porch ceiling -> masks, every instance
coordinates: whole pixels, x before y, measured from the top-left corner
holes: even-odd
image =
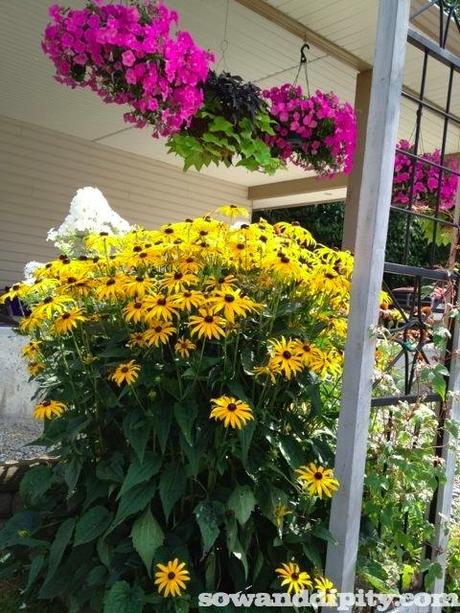
[[[124,126],[121,108],[104,104],[89,91],[73,91],[58,84],[52,78],[52,65],[40,50],[41,33],[47,21],[47,9],[52,0],[23,0],[16,2],[0,1],[0,49],[2,56],[0,67],[0,114],[117,148],[181,166],[181,160],[167,155],[163,143],[152,139],[147,130],[138,130]],[[199,44],[216,51],[219,60],[218,69],[225,68],[263,86],[274,85],[293,80],[297,69],[300,41],[299,37],[278,24],[264,18],[243,4],[252,4],[253,0],[230,0],[227,37],[230,43],[224,62],[220,56],[224,28],[227,0],[167,0],[168,4],[180,11],[182,28],[190,30]],[[371,64],[373,56],[378,0],[327,0],[319,4],[316,0],[267,0],[267,4],[307,27],[359,59],[363,66]],[[309,79],[311,89],[334,89],[341,99],[353,102],[357,69],[337,58],[320,45],[311,45],[309,56]],[[305,177],[305,172],[292,167],[272,178],[256,173],[249,173],[242,169],[211,169],[203,171],[227,181],[249,186]],[[440,105],[444,104],[447,69],[437,66],[428,77],[427,97]],[[422,133],[423,146],[427,150],[438,148],[442,132],[440,119],[431,114],[424,123]],[[417,90],[420,76],[420,59],[418,50],[409,47],[405,79],[406,86]],[[410,102],[403,100],[400,136],[410,138],[415,123],[414,108]],[[450,152],[459,150],[460,132],[452,125],[448,146]],[[453,98],[453,112],[460,115],[460,89],[456,83]],[[75,7],[82,6],[85,0],[61,0]]]

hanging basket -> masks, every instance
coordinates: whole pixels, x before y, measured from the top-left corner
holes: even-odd
[[[134,0],[127,4],[111,4],[104,0],[88,1],[84,9],[72,9],[56,6],[50,8],[51,23],[46,27],[42,44],[43,52],[50,57],[56,68],[56,81],[72,87],[87,87],[93,90],[107,103],[126,105],[131,109],[124,116],[125,121],[138,127],[151,126],[154,137],[168,136],[188,124],[203,102],[202,84],[206,80],[213,55],[197,46],[188,32],[179,32],[175,35],[171,34],[171,27],[178,24],[178,14],[162,4],[148,0]]]
[[[392,200],[393,205],[403,208],[410,207],[416,212],[429,216],[435,216],[439,221],[436,235],[434,231],[434,221],[422,217],[417,219],[428,242],[432,242],[434,237],[437,245],[449,245],[452,240],[452,226],[442,224],[442,222],[452,223],[458,185],[458,177],[455,173],[458,169],[456,162],[452,160],[442,163],[446,167],[452,169],[453,173],[443,172],[437,167],[431,164],[441,165],[441,153],[438,149],[430,153],[423,153],[417,161],[407,154],[415,154],[415,146],[406,140],[400,140],[397,145],[394,170]]]
[[[189,125],[185,126],[180,133],[172,136],[167,143],[169,151],[183,158],[185,163],[184,168],[194,167],[198,170],[211,164],[230,166],[242,166],[251,171],[258,171],[273,175],[279,168],[284,166],[284,162],[276,156],[271,154],[270,148],[265,141],[266,137],[274,134],[273,122],[270,118],[266,101],[262,97],[259,88],[252,83],[243,81],[241,77],[224,72],[217,74],[211,71],[204,87],[204,105],[193,118]]]
[[[272,147],[272,152],[285,161],[289,161],[307,170],[313,170],[323,176],[332,176],[340,172],[351,172],[356,143],[357,125],[354,111],[350,103],[342,104],[335,94],[318,90],[311,96],[305,96],[300,86],[289,84],[263,91],[263,95],[269,103],[270,113],[275,121],[275,134],[266,137],[266,142]]]

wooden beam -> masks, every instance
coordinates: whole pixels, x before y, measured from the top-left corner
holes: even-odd
[[[355,100],[354,106],[357,118],[358,128],[358,139],[352,172],[349,179],[349,184],[344,215],[344,222],[342,242],[342,249],[351,251],[354,254],[356,235],[360,193],[363,174],[363,167],[369,106],[372,80],[372,69],[358,74],[356,83]]]
[[[359,72],[367,70],[372,67],[370,64],[319,34],[300,22],[278,9],[274,7],[264,0],[235,0],[240,4],[279,26],[294,35],[309,43]]]
[[[409,14],[410,0],[379,0],[376,47],[359,204],[354,267],[352,278],[351,301],[343,376],[341,408],[338,425],[335,470],[341,485],[332,502],[329,528],[337,543],[328,543],[326,566],[326,575],[331,578],[339,592],[353,592],[359,540],[365,465],[366,459],[376,338],[371,332],[378,319],[378,311],[383,274],[393,177],[396,141],[399,122]]]
[[[300,179],[290,180],[264,184],[250,187],[248,189],[248,200],[258,200],[283,197],[317,192],[340,188],[346,188],[348,180],[346,175],[339,174],[332,178],[324,178],[313,176]]]

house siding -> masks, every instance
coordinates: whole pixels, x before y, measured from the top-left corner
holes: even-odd
[[[100,188],[114,209],[131,223],[151,227],[206,213],[222,203],[233,202],[249,206],[246,187],[208,177],[192,172],[186,174],[174,166],[22,122],[0,118],[0,288],[22,278],[24,265],[31,260],[46,261],[55,256],[54,247],[45,241],[49,228],[59,226],[68,212],[70,201],[78,188],[88,185]]]

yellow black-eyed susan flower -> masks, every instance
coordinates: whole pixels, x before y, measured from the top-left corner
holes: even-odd
[[[120,387],[124,382],[130,385],[134,383],[138,377],[140,369],[140,367],[134,360],[130,360],[129,362],[121,364],[111,373],[110,378],[112,380]]]
[[[232,397],[224,395],[216,399],[211,400],[213,407],[209,417],[223,422],[225,427],[229,427],[240,429],[249,421],[254,419],[252,410],[247,403]]]
[[[155,583],[158,587],[158,592],[165,597],[172,596],[174,597],[181,596],[183,590],[186,590],[186,583],[190,581],[190,576],[185,563],[176,559],[168,561],[166,565],[159,563],[157,566],[157,571],[155,574]]]
[[[57,334],[66,334],[70,332],[74,329],[81,323],[85,322],[87,319],[83,313],[82,308],[74,308],[69,311],[65,311],[56,318],[53,325],[54,329]]]
[[[161,294],[150,295],[145,298],[145,318],[147,322],[160,320],[167,321],[171,321],[178,313],[178,311],[171,296],[160,293]]]
[[[174,347],[175,351],[183,358],[189,358],[191,352],[196,349],[196,346],[191,340],[184,337],[179,337]]]
[[[201,308],[198,315],[192,316],[190,318],[191,333],[199,338],[217,339],[221,337],[225,337],[226,333],[224,329],[226,322],[223,318],[219,316],[207,309]]]
[[[281,586],[288,586],[288,593],[299,593],[308,588],[312,588],[312,583],[310,575],[305,571],[301,571],[297,563],[292,562],[287,563],[282,563],[282,567],[276,569],[276,574],[277,572],[281,581]]]
[[[45,400],[40,403],[36,405],[33,414],[33,418],[42,420],[46,418],[50,419],[54,417],[60,417],[66,409],[66,405],[61,402],[53,400]]]
[[[144,303],[141,301],[132,301],[127,304],[123,311],[125,318],[127,322],[139,323],[143,319],[145,314],[144,309]]]
[[[336,594],[337,596],[337,590],[329,579],[325,577],[315,578],[315,588],[323,603],[331,605],[335,605],[337,602]]]
[[[320,466],[312,462],[307,466],[302,466],[297,469],[296,468],[297,478],[305,488],[309,494],[320,498],[327,497],[332,497],[333,493],[338,489],[339,483],[335,477],[332,469]]]
[[[296,341],[287,339],[283,337],[279,339],[273,339],[270,341],[271,351],[271,357],[269,363],[270,369],[274,372],[283,374],[288,379],[292,379],[290,378],[303,369],[303,360]]]
[[[153,321],[149,323],[150,327],[144,331],[143,336],[143,340],[146,345],[151,347],[154,346],[158,347],[162,344],[166,344],[171,336],[176,333],[176,329],[170,322],[160,321]]]

